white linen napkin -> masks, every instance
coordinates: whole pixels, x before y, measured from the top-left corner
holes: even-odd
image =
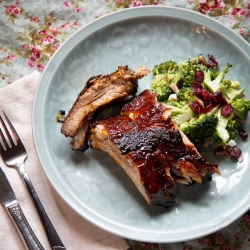
[[[36,71],[28,76],[24,77],[9,85],[0,89],[0,114],[3,109],[9,118],[20,136],[28,152],[28,157],[25,163],[25,166],[34,187],[45,209],[67,250],[86,249],[101,250],[105,249],[114,250],[128,249],[126,241],[119,237],[111,234],[91,224],[81,217],[66,204],[57,193],[49,182],[37,157],[33,142],[31,122],[32,107],[35,90],[40,76],[39,72]],[[5,166],[0,156],[0,165],[6,174],[15,193],[18,201],[32,229],[45,249],[50,249],[45,233],[32,201],[16,169]],[[0,250],[8,250],[13,249],[24,250],[25,247],[16,229],[9,216],[2,205],[0,203]]]

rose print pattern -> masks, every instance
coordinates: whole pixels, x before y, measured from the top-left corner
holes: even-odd
[[[75,21],[72,24],[68,21],[64,23],[57,27],[57,19],[53,11],[43,20],[46,22],[41,22],[38,20],[35,27],[33,25],[29,25],[28,28],[19,33],[16,39],[22,43],[22,50],[21,54],[22,58],[29,59],[27,63],[28,67],[32,68],[36,68],[37,70],[42,71],[45,65],[45,62],[49,60],[49,59],[60,46],[60,45],[66,38],[66,34],[65,30],[76,30],[79,25],[79,23]],[[26,16],[28,15],[26,12]]]
[[[245,39],[250,42],[250,33],[249,29],[250,25],[250,1],[234,0],[236,1],[214,0],[206,0],[202,1],[198,0],[182,1],[165,1],[133,0],[126,1],[124,0],[116,0],[112,1],[110,0],[106,0],[108,6],[111,11],[115,11],[121,8],[125,8],[136,7],[144,5],[161,5],[177,6],[183,7],[183,3],[186,2],[185,7],[190,9],[196,10],[203,14],[217,19],[234,30]]]
[[[212,0],[201,1],[197,0],[192,1],[140,0],[117,0],[95,1],[95,8],[91,7],[94,3],[89,0],[49,1],[37,3],[44,7],[44,11],[36,13],[25,1],[0,1],[0,14],[10,31],[14,27],[15,32],[12,37],[14,46],[12,44],[0,43],[0,63],[1,67],[0,74],[0,87],[15,81],[19,76],[18,68],[22,65],[21,73],[28,74],[35,70],[42,72],[47,62],[54,53],[67,38],[83,25],[92,20],[106,14],[120,9],[138,7],[146,5],[169,5],[182,7],[185,2],[185,7],[198,11],[205,15],[213,17],[232,28],[246,40],[250,41],[250,1],[234,1]],[[61,18],[61,13],[65,13],[66,16],[71,18]],[[9,39],[2,37],[3,41]],[[19,25],[21,23],[26,25]]]
[[[16,2],[8,6],[4,6],[5,10],[6,16],[8,16],[8,20],[14,23],[16,18],[21,14],[22,14],[24,10],[19,6],[17,5],[19,5],[19,1],[16,1]]]
[[[80,2],[84,2],[82,1],[84,0],[80,1],[82,0],[78,1],[67,1],[63,2],[64,6],[68,8],[72,7],[72,10],[75,12],[79,12],[83,9],[79,6]]]
[[[250,1],[244,1],[238,0],[234,1],[212,0],[201,1],[197,0],[195,1],[190,1],[190,3],[193,7],[193,9],[197,10],[203,14],[207,15],[216,19],[227,25],[249,42],[250,42],[250,33],[249,29],[250,25]]]
[[[81,27],[96,18],[112,12],[127,8],[135,8],[147,5],[161,5],[182,7],[196,11],[214,18],[232,29],[250,43],[250,0],[155,0],[98,0],[94,1],[88,0],[71,0],[67,1],[63,0],[48,1],[40,0],[36,1],[12,0],[0,1],[1,34],[0,41],[0,87],[10,84],[19,78],[29,74],[35,70],[42,72],[46,64],[56,51],[67,38]],[[140,242],[136,242],[131,240],[127,240],[131,250],[158,250],[171,249],[194,250],[198,249],[209,250],[250,249],[250,211],[226,228],[205,237],[190,241],[172,244],[163,244]]]
[[[128,8],[141,6],[146,5],[154,5],[163,4],[168,1],[160,0],[115,0],[117,1],[106,0],[107,5],[111,11],[115,11],[122,8]]]
[[[17,27],[14,39],[18,46],[12,46],[3,42],[0,43],[0,80],[0,87],[9,84],[19,78],[20,74],[15,70],[16,66],[21,64],[25,69],[20,71],[27,74],[35,70],[42,72],[49,59],[65,40],[82,25],[80,15],[84,6],[84,0],[59,2],[62,10],[70,11],[72,13],[68,16],[75,15],[76,13],[80,16],[74,16],[71,20],[67,19],[58,19],[55,12],[54,12],[52,7],[59,3],[51,4],[48,0],[46,4],[46,11],[42,14],[35,13],[33,10],[28,10],[24,2],[16,0],[18,1],[0,1],[0,15],[4,16],[4,20],[9,29]],[[18,28],[20,22],[25,23],[25,28]],[[2,38],[4,42],[6,39]]]

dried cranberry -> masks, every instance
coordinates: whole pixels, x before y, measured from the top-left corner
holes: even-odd
[[[207,113],[212,110],[212,109],[214,106],[213,102],[210,101],[207,106],[203,109],[203,113]]]
[[[207,67],[210,68],[218,68],[218,61],[214,59],[216,58],[213,57],[213,55],[209,54],[208,55],[209,60],[207,62]]]
[[[219,92],[215,92],[212,96],[212,101],[217,104],[221,102],[222,96],[222,92],[218,91]]]
[[[230,156],[230,157],[234,159],[238,159],[242,154],[242,152],[239,148],[235,148],[231,151]]]
[[[201,92],[203,89],[203,87],[201,83],[199,82],[195,81],[190,85],[192,86],[190,86],[193,91],[195,96],[200,97],[201,97]]]
[[[198,88],[199,89],[203,89],[203,87],[201,83],[197,81],[193,81],[191,85],[190,86],[193,91]]]
[[[204,78],[204,72],[200,70],[196,72],[194,79],[194,81],[201,83],[203,82]]]
[[[221,107],[221,112],[222,116],[227,117],[231,115],[232,113],[232,108],[230,104],[226,104]]]
[[[211,102],[215,105],[217,105],[219,103],[217,99],[213,94],[211,97]]]
[[[211,98],[209,91],[205,89],[202,89],[201,92],[201,97],[204,102],[208,102]]]
[[[202,89],[200,88],[195,88],[193,91],[195,96],[197,97],[201,97],[201,95]]]
[[[227,104],[227,101],[226,100],[223,96],[221,91],[217,91],[219,92],[215,92],[211,97],[212,102],[216,105],[217,104],[219,104],[223,105]]]
[[[190,108],[195,112],[193,113],[200,114],[201,114],[203,110],[203,108],[199,102],[197,101],[195,101],[191,103]]]
[[[245,130],[241,129],[238,130],[238,131],[241,138],[243,139],[247,139],[248,138],[248,134]]]

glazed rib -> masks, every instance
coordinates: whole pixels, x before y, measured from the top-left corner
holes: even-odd
[[[133,98],[137,91],[138,85],[138,80],[147,75],[150,71],[144,66],[136,70],[136,72],[129,69],[128,66],[120,66],[117,71],[114,72],[109,75],[92,77],[87,81],[86,85],[79,95],[65,119],[62,126],[61,131],[66,137],[71,137],[73,138],[70,145],[73,150],[78,150],[85,151],[87,148],[89,126],[98,111],[111,105],[123,104]]]
[[[105,151],[122,167],[134,183],[149,205],[157,205],[167,207],[171,206],[174,202],[174,198],[177,193],[177,182],[184,184],[195,182],[202,183],[202,179],[208,174],[219,173],[218,166],[202,158],[194,146],[171,119],[169,111],[163,104],[156,101],[156,95],[151,93],[148,89],[128,103],[124,105],[121,111],[122,115],[114,118],[109,118],[97,121],[93,124],[90,133],[90,137],[91,147]]]
[[[177,181],[184,184],[188,184],[194,181],[201,183],[203,178],[206,174],[211,173],[215,173],[220,174],[217,163],[216,165],[202,158],[192,142],[187,137],[170,118],[171,111],[168,107],[157,101],[156,94],[152,93],[148,90],[146,90],[130,102],[126,104],[122,107],[121,114],[129,116],[133,120],[143,129],[149,125],[160,123],[164,123],[169,129],[173,129],[175,131],[179,134],[179,139],[181,142],[178,146],[174,141],[173,144],[174,148],[176,151],[175,162],[172,162],[171,166],[171,170],[177,173],[181,171],[178,175],[182,178],[178,178]],[[171,153],[166,149],[162,149],[169,155]]]
[[[170,173],[170,167],[166,156],[158,149],[157,149],[152,139],[153,133],[149,130],[140,131],[138,125],[127,116],[121,116],[114,118],[110,118],[94,123],[90,135],[91,147],[102,150],[109,154],[125,171],[131,179],[138,189],[148,204],[153,205],[160,205],[166,207],[171,206],[174,202],[174,197],[177,193],[177,187],[175,182]]]

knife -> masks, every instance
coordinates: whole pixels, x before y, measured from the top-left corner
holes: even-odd
[[[5,174],[1,168],[0,166],[0,203],[5,207],[12,219],[20,234],[25,245],[28,250],[44,250],[44,249],[32,230],[22,211],[22,210],[16,199],[15,193],[14,193],[10,184]]]

